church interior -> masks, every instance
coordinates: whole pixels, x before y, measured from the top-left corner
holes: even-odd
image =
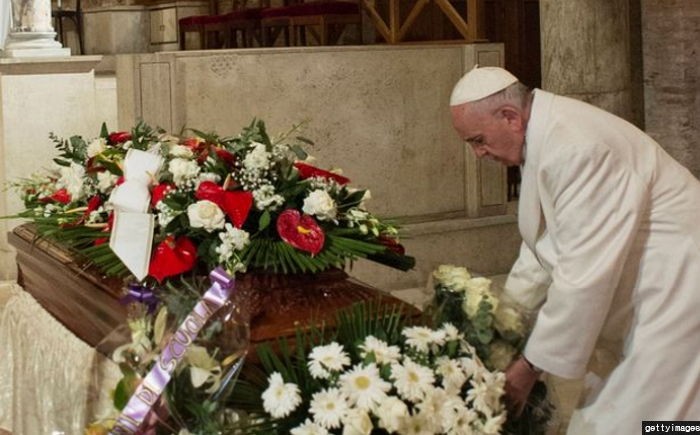
[[[58,45],[38,49],[25,46],[17,34],[33,32],[12,28],[0,59],[0,182],[4,185],[49,166],[56,155],[49,136],[97,138],[103,123],[111,131],[128,131],[140,121],[176,134],[190,128],[225,136],[236,134],[255,119],[264,120],[270,133],[282,133],[301,123],[304,136],[315,141],[310,151],[321,167],[340,167],[355,185],[372,190],[369,206],[376,215],[398,220],[404,237],[401,242],[417,262],[407,273],[358,259],[346,273],[421,309],[431,300],[430,273],[441,264],[462,265],[501,284],[517,256],[521,241],[517,221],[519,171],[477,159],[453,131],[447,103],[456,80],[476,66],[502,66],[518,76],[524,84],[588,102],[624,118],[644,131],[700,179],[700,3],[694,0],[366,0],[310,2],[319,10],[303,10],[309,3],[277,0],[11,0],[12,7],[50,8],[51,17],[32,15],[29,20],[49,19]],[[27,409],[41,395],[72,388],[46,379],[39,366],[42,357],[57,365],[65,357],[77,364],[91,365],[95,350],[78,342],[63,355],[51,355],[49,342],[41,355],[19,356],[29,350],[18,343],[36,339],[28,332],[8,338],[11,322],[43,323],[51,340],[65,342],[73,339],[46,311],[21,320],[7,314],[17,289],[0,290],[0,342],[17,346],[0,371],[22,358],[47,386],[20,393],[20,370],[12,377],[0,372],[0,383],[13,382],[14,388],[0,386],[0,434],[37,434],[65,404],[51,403],[27,417]],[[0,220],[0,277],[9,283],[19,279],[13,230],[21,221],[14,218]],[[23,208],[21,201],[10,188],[0,193],[0,216],[13,215]],[[55,423],[71,429],[95,416],[89,406]],[[561,382],[561,401],[575,402],[576,385]],[[81,376],[80,366],[62,368],[67,376]],[[38,310],[28,301],[25,310]]]

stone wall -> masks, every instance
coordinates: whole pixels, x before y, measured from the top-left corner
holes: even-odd
[[[691,170],[700,179],[700,3],[696,0],[644,0],[642,4],[642,16],[644,63],[645,119],[647,132],[653,137],[676,159]]]
[[[308,121],[303,134],[317,142],[310,150],[322,167],[341,167],[356,186],[371,188],[373,199],[368,205],[377,215],[401,218],[409,237],[404,240],[409,253],[416,256],[418,263],[416,270],[406,274],[358,262],[353,270],[355,276],[386,289],[398,289],[424,286],[431,270],[439,263],[461,264],[481,273],[494,274],[506,272],[514,260],[520,243],[514,215],[506,215],[504,171],[499,165],[476,161],[452,129],[448,107],[449,93],[460,76],[474,65],[502,65],[503,53],[501,44],[332,47],[198,51],[116,56],[121,128],[128,128],[139,118],[173,132],[190,127],[225,135],[236,134],[255,117],[265,119],[271,133],[282,133],[301,121]]]

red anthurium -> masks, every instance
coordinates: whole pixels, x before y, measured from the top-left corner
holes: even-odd
[[[220,206],[227,216],[229,217],[236,228],[241,228],[245,222],[253,202],[253,196],[251,192],[245,191],[224,191],[224,201],[223,206]]]
[[[167,193],[175,189],[175,185],[172,183],[160,183],[153,188],[151,194],[151,206],[154,207],[165,197]]]
[[[149,267],[149,275],[161,282],[164,278],[181,274],[190,270],[195,266],[197,248],[191,240],[185,236],[181,236],[176,239],[172,236],[168,236],[165,240],[158,245],[153,253]]]
[[[350,179],[340,175],[307,164],[302,162],[295,162],[294,165],[300,173],[300,178],[305,179],[313,177],[321,177],[327,179],[331,179],[335,181],[340,185],[344,185],[350,182]]]
[[[123,131],[119,132],[114,132],[109,134],[108,138],[108,142],[111,144],[116,144],[123,143],[127,141],[132,139],[132,135],[129,132]]]
[[[211,181],[203,181],[199,186],[195,193],[195,197],[200,200],[208,200],[219,206],[229,218],[236,228],[241,228],[246,220],[253,203],[253,196],[251,192],[243,191],[225,191],[222,187]]]
[[[296,248],[310,253],[314,255],[318,254],[323,248],[325,240],[325,235],[323,231],[313,218],[307,214],[302,215],[298,210],[288,209],[281,213],[277,220],[277,231],[283,241]]]
[[[182,145],[189,147],[193,152],[196,152],[200,150],[205,143],[203,139],[195,137],[196,138],[188,138],[182,141]]]
[[[58,190],[53,194],[49,196],[49,199],[64,204],[69,204],[72,200],[72,198],[70,194],[65,188],[62,188]]]

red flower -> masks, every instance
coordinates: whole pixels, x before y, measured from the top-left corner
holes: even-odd
[[[188,147],[194,152],[200,150],[202,146],[205,142],[203,139],[194,137],[196,138],[188,138],[182,141],[182,144]]]
[[[69,192],[64,188],[58,190],[52,194],[49,198],[49,199],[63,204],[67,204],[71,203],[72,199],[72,198]]]
[[[123,176],[119,176],[116,181],[115,184],[115,186],[118,186],[124,183],[125,181],[125,177]]]
[[[94,246],[98,246],[106,243],[110,240],[109,239],[105,237],[103,237],[95,239],[94,244]]]
[[[219,206],[229,218],[236,228],[241,228],[246,220],[253,203],[253,197],[252,193],[245,191],[227,191],[215,183],[210,181],[203,181],[199,186],[194,196],[200,200],[208,200]]]
[[[300,173],[300,177],[302,180],[313,177],[321,177],[327,179],[331,179],[335,181],[340,185],[344,185],[350,182],[350,179],[340,175],[312,166],[302,162],[295,162],[294,165]]]
[[[213,147],[214,150],[217,155],[221,160],[225,162],[228,167],[233,167],[233,166],[235,162],[235,155],[224,149],[220,147]]]
[[[129,132],[123,131],[119,132],[116,132],[110,133],[108,137],[108,141],[109,143],[114,145],[125,142],[132,139],[132,135]]]
[[[160,183],[152,189],[151,196],[151,206],[154,207],[166,196],[166,194],[175,189],[175,185],[172,183]]]
[[[325,240],[325,235],[323,231],[313,218],[307,214],[302,215],[298,210],[288,209],[281,213],[277,220],[277,230],[279,235],[283,241],[296,248],[310,253],[314,255],[318,254],[323,248]]]
[[[176,239],[171,235],[158,245],[153,253],[149,267],[149,275],[154,277],[160,283],[164,278],[181,274],[190,270],[195,266],[197,248],[191,240],[185,236],[181,236]]]
[[[394,239],[383,235],[380,235],[378,238],[379,243],[385,246],[389,250],[401,256],[405,255],[405,248]]]

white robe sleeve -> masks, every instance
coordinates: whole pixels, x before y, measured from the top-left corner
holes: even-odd
[[[540,164],[540,192],[545,194],[550,201],[553,212],[549,217],[547,225],[556,256],[546,300],[539,312],[524,353],[531,362],[545,371],[564,378],[576,378],[582,376],[606,318],[628,254],[638,228],[640,219],[646,208],[644,191],[646,187],[639,176],[618,156],[605,145],[576,146],[563,144]]]
[[[543,268],[535,255],[523,241],[521,246],[519,256],[512,267],[505,284],[503,294],[505,298],[516,303],[520,308],[525,310],[529,314],[533,312],[539,308],[545,300],[547,288],[551,282],[549,273]]]

